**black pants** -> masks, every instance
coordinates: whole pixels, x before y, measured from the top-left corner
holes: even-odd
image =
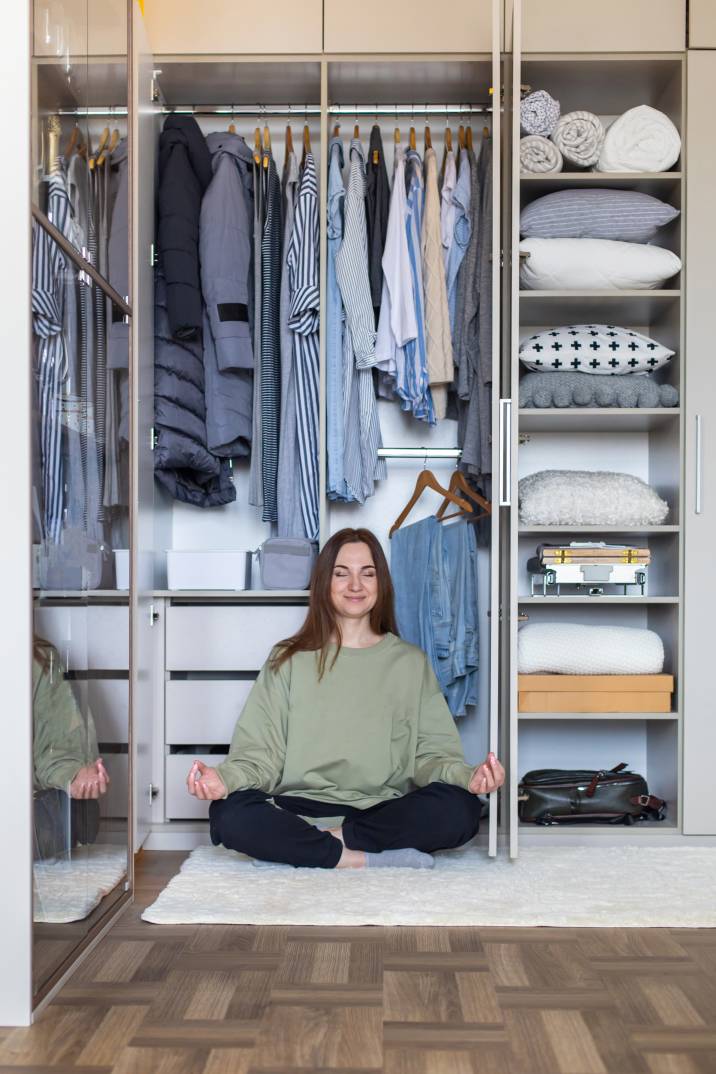
[[[426,852],[458,847],[472,839],[478,831],[481,806],[478,797],[459,787],[441,782],[435,782],[402,796],[364,809],[289,795],[273,796],[274,806],[269,801],[270,795],[260,790],[239,790],[211,804],[209,813],[212,842],[263,860],[300,866],[334,868],[341,857],[342,847],[339,839],[305,821],[303,817],[335,817],[345,814],[343,836],[346,847],[371,852],[412,847]]]

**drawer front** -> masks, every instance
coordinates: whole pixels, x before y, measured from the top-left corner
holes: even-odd
[[[120,744],[128,742],[128,717],[129,689],[127,680],[91,679],[87,683],[87,695],[89,708],[94,719],[98,743],[115,743]]]
[[[275,643],[296,632],[305,620],[306,605],[178,606],[170,605],[167,610],[166,625],[166,670],[246,671],[260,670]]]
[[[146,23],[149,40],[155,54],[223,54],[320,52],[322,47],[322,0],[275,0],[259,9],[247,3],[238,3],[234,0],[203,0],[202,4],[191,0],[152,0],[146,6]]]
[[[621,52],[682,51],[686,45],[686,0],[615,0],[601,0],[600,4],[591,0],[523,0],[522,51],[527,52]],[[511,28],[511,12],[508,22]]]
[[[165,768],[165,815],[167,820],[208,820],[209,802],[198,799],[189,794],[186,785],[186,778],[194,760],[198,759],[213,767],[225,760],[225,755],[213,754],[187,754],[167,754]]]
[[[90,605],[85,607],[43,607],[35,610],[34,621],[36,633],[56,646],[67,670],[127,670],[129,657],[129,627],[128,608],[121,606]]]
[[[408,7],[398,0],[363,0],[359,10],[346,0],[324,0],[324,47],[326,52],[360,53],[463,52],[491,52],[491,0],[453,0],[448,13],[432,0],[413,0]]]
[[[219,682],[202,682],[172,681],[166,683],[166,742],[170,745],[197,744],[216,745],[230,743],[237,720],[253,687],[253,680]]]

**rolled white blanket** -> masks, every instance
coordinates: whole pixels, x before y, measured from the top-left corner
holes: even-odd
[[[551,138],[566,160],[581,168],[589,168],[598,161],[605,136],[604,128],[598,116],[586,111],[573,111],[562,116],[558,121],[552,134]]]
[[[520,142],[520,162],[522,172],[542,174],[560,172],[563,167],[563,160],[562,155],[556,145],[547,138],[537,135],[531,135],[522,138]]]
[[[554,129],[561,113],[560,103],[544,90],[539,90],[528,95],[521,101],[520,110],[520,119],[522,131],[527,135],[537,135],[549,137]]]
[[[678,159],[681,151],[681,138],[673,122],[662,112],[647,105],[641,105],[631,109],[613,122],[608,129],[598,161],[598,170],[608,172],[662,172],[672,167]]]
[[[663,671],[665,655],[662,638],[651,629],[611,625],[600,625],[548,622],[544,623],[528,623],[518,631],[518,670],[520,674],[534,674],[545,673],[573,675],[618,674],[659,674]]]

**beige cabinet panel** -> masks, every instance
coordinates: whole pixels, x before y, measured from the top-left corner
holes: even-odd
[[[62,5],[50,0],[37,0],[34,6],[34,20],[33,51],[36,56],[68,55],[76,60],[82,56],[121,55],[127,53],[127,0],[63,0]]]
[[[691,51],[688,58],[687,192],[688,214],[686,236],[687,261],[686,346],[687,361],[685,415],[685,478],[684,689],[684,779],[683,830],[686,835],[716,834],[716,810],[713,799],[713,759],[716,752],[716,720],[714,716],[713,667],[713,609],[716,598],[716,574],[713,569],[713,547],[716,524],[716,410],[713,355],[713,251],[716,244],[716,223],[713,212],[713,182],[716,171],[716,145],[713,138],[712,102],[716,93],[716,51]]]
[[[191,0],[149,0],[145,9],[149,40],[155,54],[233,54],[312,53],[320,52],[322,47],[322,0],[273,0],[259,8],[242,0],[205,0],[201,3]]]
[[[399,0],[362,0],[358,8],[347,0],[325,0],[324,47],[326,52],[394,53],[427,52],[490,52],[492,35],[491,0],[454,0],[447,9],[433,0],[415,0],[407,6]]]
[[[560,0],[523,0],[522,52],[632,52],[679,51],[685,49],[686,33],[686,0]],[[506,17],[508,48],[512,47],[512,0],[506,0]]]
[[[689,48],[716,48],[716,0],[690,0],[689,9]]]

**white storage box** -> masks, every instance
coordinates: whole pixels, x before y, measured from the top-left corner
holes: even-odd
[[[114,554],[115,570],[116,588],[119,590],[129,590],[129,549],[115,549]]]
[[[169,590],[228,590],[239,591],[250,588],[250,575],[251,553],[247,551],[177,551],[169,550],[167,554],[167,585]]]

